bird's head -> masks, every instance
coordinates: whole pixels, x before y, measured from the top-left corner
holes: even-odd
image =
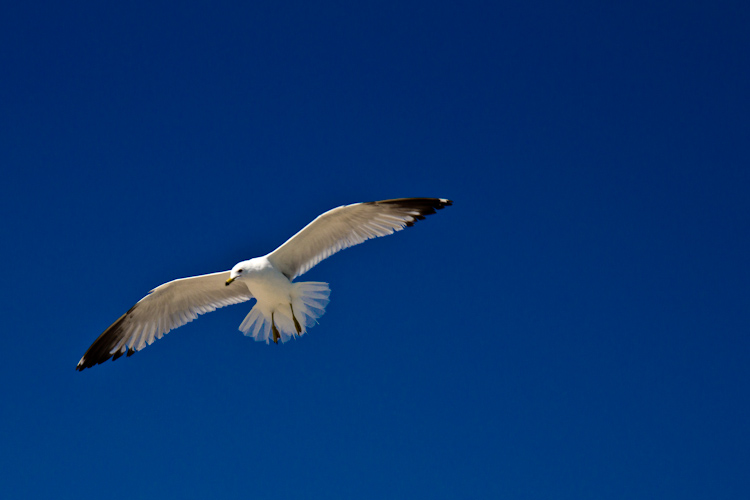
[[[236,280],[240,280],[245,277],[248,273],[249,269],[247,265],[249,261],[245,261],[239,263],[234,266],[230,272],[230,276],[225,285],[227,286]]]

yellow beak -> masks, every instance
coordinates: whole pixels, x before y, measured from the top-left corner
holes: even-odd
[[[230,278],[226,280],[225,286],[227,286],[232,283],[235,279],[236,278]]]

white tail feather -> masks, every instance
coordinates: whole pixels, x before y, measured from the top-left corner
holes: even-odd
[[[297,334],[289,304],[272,304],[257,302],[244,319],[239,328],[246,336],[252,337],[257,341],[264,341],[268,344],[271,339],[272,325],[272,316],[280,335],[280,341],[285,342]],[[299,323],[301,330],[300,335],[305,334],[307,329],[315,325],[317,318],[322,316],[329,301],[330,290],[328,284],[323,282],[301,282],[292,284],[291,301],[294,311],[294,316]]]

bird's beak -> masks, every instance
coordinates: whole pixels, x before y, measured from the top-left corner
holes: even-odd
[[[230,278],[226,280],[225,286],[227,286],[233,282],[234,280],[235,282],[235,278],[231,278],[230,276]]]

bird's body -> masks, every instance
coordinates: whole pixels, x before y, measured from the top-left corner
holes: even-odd
[[[271,304],[288,303],[291,297],[291,293],[293,288],[292,282],[277,269],[272,264],[265,255],[238,264],[239,269],[244,269],[242,280],[250,292],[259,302]],[[239,278],[235,277],[233,281]]]
[[[295,335],[303,335],[306,331],[324,311],[330,291],[326,283],[316,282],[306,282],[294,283],[276,268],[267,257],[263,256],[242,262],[234,266],[226,283],[226,287],[235,281],[241,282],[234,286],[245,286],[257,301],[240,326],[240,331],[259,340],[269,341],[269,336],[276,343],[280,340],[285,341]]]
[[[325,311],[330,291],[327,282],[297,282],[293,280],[333,253],[371,238],[387,235],[409,226],[440,209],[452,204],[451,200],[434,198],[407,198],[354,204],[338,207],[322,214],[270,254],[238,263],[229,271],[173,280],[152,290],[99,336],[77,364],[78,371],[142,349],[171,330],[191,321],[201,314],[232,304],[240,303],[255,298],[257,302],[240,325],[241,332],[260,341],[283,341],[305,334]]]

